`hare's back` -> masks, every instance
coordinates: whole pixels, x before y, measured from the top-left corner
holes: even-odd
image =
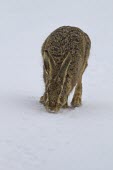
[[[62,27],[61,27],[57,29],[49,35],[43,44],[42,49],[42,55],[44,50],[48,50],[49,53],[54,57],[61,57],[65,56],[69,51],[73,56],[77,52],[83,53],[85,50],[85,42],[86,44],[84,33],[82,30],[76,27],[64,26]]]

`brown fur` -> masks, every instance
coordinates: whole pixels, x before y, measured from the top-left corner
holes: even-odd
[[[76,88],[71,104],[74,107],[81,105],[82,89],[82,76],[88,64],[89,52],[90,52],[91,42],[87,34],[85,33],[80,29],[76,27],[66,26],[64,26],[57,29],[49,35],[43,44],[42,49],[42,53],[44,65],[43,68],[44,74],[43,74],[45,85],[45,92],[43,96],[41,97],[40,102],[43,103],[47,110],[51,112],[57,112],[60,108],[64,108],[68,107],[68,102],[67,104],[68,96],[74,87],[76,86]]]

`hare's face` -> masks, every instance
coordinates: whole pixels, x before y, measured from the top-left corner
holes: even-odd
[[[68,68],[70,64],[71,58],[70,54],[69,56],[68,54],[67,56],[64,60],[59,71],[55,71],[57,70],[56,68],[57,66],[53,58],[49,55],[47,51],[45,51],[44,56],[44,69],[47,79],[46,85],[45,100],[45,105],[46,109],[50,112],[55,112],[59,111],[59,109],[65,105],[67,101],[67,94],[66,90],[64,93],[64,85],[66,78]]]
[[[63,86],[54,80],[52,80],[48,85],[46,92],[46,97],[45,106],[47,110],[47,111],[52,112],[58,112],[60,108],[64,106],[66,104],[67,100],[67,95],[65,94],[64,96],[63,91]]]

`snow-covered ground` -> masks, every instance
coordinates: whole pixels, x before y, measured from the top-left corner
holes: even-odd
[[[113,0],[66,0],[50,0],[46,1],[42,0],[14,0],[0,0],[0,170],[113,170],[113,89],[113,21],[113,12],[112,8],[113,4]],[[48,34],[58,27],[63,25],[67,25],[78,26],[88,33],[92,41],[92,48],[88,68],[84,75],[83,82],[84,91],[83,94],[83,104],[81,108],[61,110],[58,114],[50,114],[46,112],[44,107],[38,102],[41,95],[43,94],[44,86],[42,75],[42,60],[40,51],[42,43]],[[71,101],[72,94],[70,98]]]

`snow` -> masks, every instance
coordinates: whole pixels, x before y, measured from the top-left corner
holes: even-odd
[[[28,0],[21,1],[5,0],[0,2],[0,170],[74,170],[113,170],[113,135],[112,131],[113,127],[113,78],[113,59],[112,55],[113,51],[113,22],[112,24],[113,12],[112,8],[113,2],[112,0],[97,1],[95,0],[90,1],[88,0],[55,1],[49,0],[48,1],[40,0],[35,1]],[[39,102],[40,97],[44,91],[44,86],[42,74],[42,60],[40,50],[43,42],[50,32],[62,25],[71,25],[79,27],[88,33],[92,41],[92,47],[90,56],[89,65],[83,77],[83,105],[79,108],[62,110],[57,114],[49,114]],[[72,95],[71,93],[70,100],[71,100]]]

